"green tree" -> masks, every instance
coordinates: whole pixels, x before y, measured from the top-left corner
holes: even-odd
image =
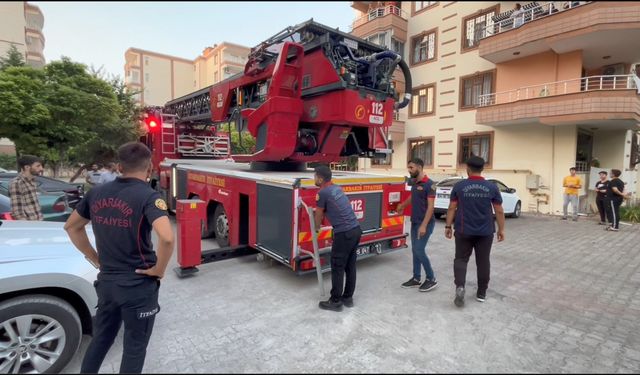
[[[12,44],[9,49],[7,53],[6,57],[0,58],[0,70],[3,70],[9,67],[17,67],[24,66],[25,64],[24,58],[23,54],[19,52],[16,46]]]
[[[71,162],[88,163],[113,159],[117,147],[123,143],[137,138],[138,134],[136,114],[138,110],[130,94],[126,92],[123,82],[116,78],[109,82],[88,72],[87,67],[63,57],[61,61],[50,62],[43,70],[26,67],[9,67],[0,72],[0,111],[3,115],[0,119],[0,137],[7,137],[15,143],[18,154],[28,153],[41,156],[52,166],[56,176],[61,165]]]

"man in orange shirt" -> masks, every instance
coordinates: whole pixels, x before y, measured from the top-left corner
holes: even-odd
[[[576,168],[571,166],[570,171],[570,176],[565,177],[563,180],[563,187],[565,188],[563,210],[563,214],[562,220],[567,220],[567,209],[570,202],[573,209],[573,221],[577,221],[578,215],[578,199],[579,191],[581,187],[581,181],[580,177],[576,176]]]

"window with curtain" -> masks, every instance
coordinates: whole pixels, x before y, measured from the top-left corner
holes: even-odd
[[[466,160],[472,156],[477,156],[483,158],[488,166],[492,164],[491,157],[491,134],[482,134],[484,135],[464,136],[460,136],[460,151],[459,153],[458,164],[463,164]]]
[[[477,47],[480,40],[487,36],[492,35],[494,23],[492,19],[496,12],[496,8],[491,10],[478,14],[469,17],[464,20],[463,39],[463,49],[468,49]]]
[[[494,76],[494,72],[486,72],[471,77],[463,78],[461,84],[462,96],[460,108],[472,108],[478,106],[480,102],[480,95],[485,95],[493,93],[494,85],[493,86]]]
[[[392,164],[392,154],[387,154],[387,155],[384,159],[379,158],[375,158],[371,159],[371,163],[372,165],[383,166],[391,166]],[[389,149],[393,149],[393,141],[388,141],[389,147]]]
[[[414,116],[434,114],[435,98],[435,86],[428,86],[414,90],[413,89],[412,96],[412,105],[411,114]]]
[[[413,56],[412,60],[413,64],[415,64],[435,59],[435,53],[436,35],[435,31],[428,33],[419,35],[413,38],[412,37]]]
[[[414,1],[415,7],[415,12],[417,12],[430,6],[437,4],[437,1]]]
[[[419,158],[424,161],[425,167],[433,165],[433,138],[421,138],[417,139],[410,139],[409,144],[408,161],[415,158]]]

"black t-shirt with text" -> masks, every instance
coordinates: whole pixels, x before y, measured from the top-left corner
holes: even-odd
[[[604,181],[604,182],[599,180],[599,181],[596,182],[595,186],[598,198],[604,198],[606,195],[606,193],[603,193],[599,191],[602,190],[608,190],[609,180]]]
[[[148,269],[155,265],[157,259],[151,240],[152,223],[157,219],[167,215],[166,204],[161,198],[160,194],[143,181],[135,178],[119,178],[114,181],[95,187],[88,192],[82,201],[77,204],[76,211],[83,217],[91,221],[96,242],[100,265],[99,279],[108,280],[124,280],[143,278],[147,276],[134,273],[136,269]]]
[[[610,180],[607,188],[607,197],[608,199],[617,200],[622,200],[625,199],[621,196],[613,192],[613,188],[616,187],[621,194],[624,190],[624,182],[618,178],[613,178],[615,179]]]

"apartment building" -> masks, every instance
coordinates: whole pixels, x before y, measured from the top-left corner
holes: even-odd
[[[24,54],[25,62],[29,65],[36,67],[42,67],[45,63],[43,52],[45,44],[45,39],[43,34],[44,16],[40,8],[27,2],[0,2],[0,56],[5,56],[12,44],[16,47],[19,51]]]
[[[43,34],[44,18],[43,14],[39,7],[27,2],[0,2],[0,57],[6,57],[7,53],[12,45],[16,47],[20,53],[22,53],[26,64],[35,67],[42,67],[46,64],[43,52],[45,44],[45,39]],[[0,139],[0,154],[15,154],[15,148],[13,143],[7,139]]]
[[[520,2],[523,11],[513,14],[515,2],[412,1],[408,2],[351,2],[356,14],[351,33],[367,39],[378,37],[381,44],[393,49],[403,43],[402,55],[410,63],[413,83],[411,104],[401,116],[397,127],[403,129],[403,140],[394,144],[394,153],[384,166],[361,161],[363,168],[405,174],[406,160],[411,157],[422,157],[427,165],[427,172],[438,179],[448,175],[464,174],[461,163],[472,154],[485,158],[488,163],[485,173],[516,189],[522,200],[523,211],[558,214],[562,209],[562,180],[575,165],[585,182],[581,198],[581,212],[588,212],[597,167],[621,169],[629,192],[639,189],[638,158],[638,132],[640,128],[640,79],[633,73],[640,64],[640,49],[635,47],[640,39],[640,2],[597,2],[581,1],[538,3]]]
[[[250,49],[246,47],[226,42],[205,48],[202,54],[193,60],[168,55],[136,48],[129,48],[125,53],[125,81],[129,89],[136,92],[135,96],[139,103],[146,106],[153,105],[160,106],[171,100],[216,83],[242,71]]]

